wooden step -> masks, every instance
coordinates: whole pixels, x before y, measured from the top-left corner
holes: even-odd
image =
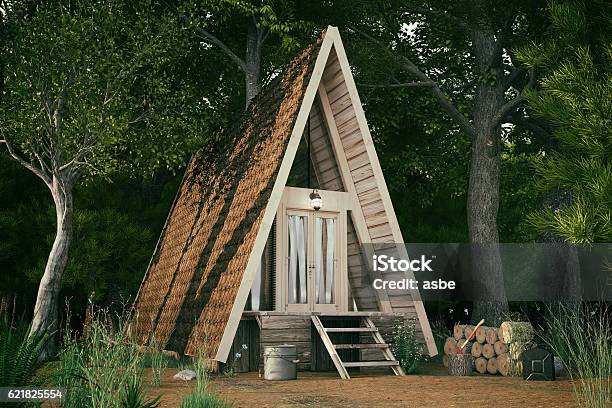
[[[331,333],[342,333],[361,332],[378,332],[378,329],[374,327],[375,328],[367,327],[345,327],[343,328],[325,328],[325,331]]]
[[[395,366],[399,366],[399,362],[395,360],[386,360],[382,361],[371,361],[349,362],[344,362],[343,365],[348,368],[351,367],[376,367]]]
[[[379,344],[377,343],[373,344],[369,344],[361,343],[359,344],[338,344],[334,345],[336,349],[384,349],[390,347],[386,344]]]

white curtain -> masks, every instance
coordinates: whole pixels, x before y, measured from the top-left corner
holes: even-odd
[[[331,218],[321,218],[317,217],[315,223],[315,271],[316,293],[316,302],[320,304],[330,304],[334,302],[333,295],[334,276],[335,236],[335,220]]]
[[[260,309],[261,292],[262,280],[262,273],[264,260],[262,255],[257,271],[251,290],[251,311],[259,311]]]
[[[288,216],[289,248],[289,267],[288,286],[289,290],[288,303],[298,303],[302,304],[307,303],[307,251],[306,247],[307,243],[307,216],[290,215]]]

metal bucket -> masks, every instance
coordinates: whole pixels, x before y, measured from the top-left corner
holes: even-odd
[[[298,364],[296,345],[284,345],[264,347],[264,379],[269,380],[291,380],[297,378],[297,362]]]

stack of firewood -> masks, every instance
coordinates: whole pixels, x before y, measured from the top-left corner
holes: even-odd
[[[478,327],[474,336],[463,352],[466,354],[471,353],[475,360],[473,365],[478,373],[500,374],[504,376],[514,376],[521,375],[522,369],[522,352],[532,347],[533,327],[528,322],[503,322],[499,328],[482,326]],[[447,338],[444,347],[443,364],[448,367],[448,356],[457,353],[458,349],[474,331],[474,325],[455,325],[452,337]]]

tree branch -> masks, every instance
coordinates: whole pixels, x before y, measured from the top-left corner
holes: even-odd
[[[526,100],[526,92],[534,88],[537,81],[534,69],[529,69],[529,80],[528,84],[524,87],[518,95],[509,101],[502,105],[494,117],[493,124],[497,125],[502,123],[504,117],[516,109],[523,104]]]
[[[44,168],[39,169],[30,163],[19,156],[14,150],[11,142],[3,134],[3,139],[0,139],[0,143],[4,143],[6,145],[8,152],[10,156],[24,167],[29,170],[41,179],[51,189],[51,179],[45,172]]]
[[[464,32],[470,32],[473,28],[470,24],[463,20],[446,12],[437,9],[418,6],[410,6],[409,10],[423,15],[436,16],[446,19],[451,22],[460,27]]]
[[[413,82],[404,83],[382,84],[370,84],[362,83],[356,84],[361,87],[372,88],[397,88],[420,87],[428,87],[437,85],[432,81],[417,81]]]
[[[207,40],[216,45],[244,72],[247,73],[247,66],[245,62],[239,57],[226,45],[215,36],[211,33],[201,28],[197,28],[198,33],[202,36]]]
[[[476,131],[474,127],[467,117],[458,110],[449,99],[445,93],[439,88],[438,84],[422,71],[408,58],[402,55],[395,53],[390,49],[378,40],[356,28],[353,27],[354,30],[364,37],[376,44],[388,54],[396,59],[399,58],[398,63],[406,70],[417,77],[420,82],[432,83],[431,84],[430,88],[439,103],[451,118],[455,120],[468,135],[473,138],[476,134]]]

